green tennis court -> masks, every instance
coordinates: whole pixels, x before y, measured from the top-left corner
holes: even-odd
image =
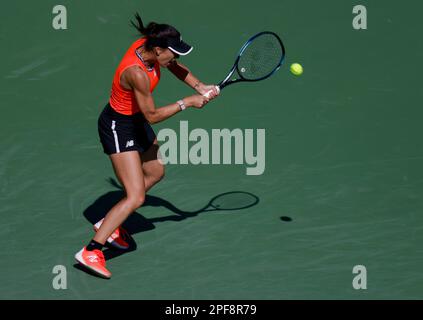
[[[368,9],[368,30],[355,30],[352,26],[354,1],[215,0],[209,5],[199,1],[60,1],[67,9],[68,30],[55,30],[52,26],[54,1],[20,1],[3,3],[0,12],[0,92],[1,110],[0,143],[0,298],[7,299],[423,299],[423,142],[421,77],[423,44],[420,40],[422,4],[415,1],[360,1]],[[113,74],[122,56],[138,35],[128,22],[138,10],[145,19],[174,24],[194,47],[194,52],[181,60],[205,83],[216,83],[225,76],[242,44],[258,31],[269,30],[278,33],[286,44],[287,56],[281,70],[270,79],[257,83],[231,86],[202,110],[189,110],[153,127],[157,133],[163,129],[180,130],[181,121],[188,121],[190,129],[266,129],[265,172],[253,177],[246,174],[247,165],[167,165],[165,179],[150,191],[146,203],[126,221],[136,243],[136,249],[126,253],[106,249],[107,265],[114,277],[108,281],[90,275],[75,266],[74,254],[93,237],[92,223],[124,195],[115,183],[113,169],[98,140],[97,118],[109,97]],[[235,191],[253,194],[259,201],[248,208],[231,211],[206,211],[190,216],[183,214],[201,210],[217,195]],[[161,82],[154,94],[157,106],[168,104],[193,92],[163,69]],[[356,290],[353,286],[353,267],[364,265],[367,271],[367,290]],[[67,290],[55,290],[53,267],[63,265],[67,271]],[[289,66],[296,61],[304,66],[304,74],[298,78],[289,72]]]

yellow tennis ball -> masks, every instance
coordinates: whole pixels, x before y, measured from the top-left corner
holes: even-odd
[[[294,75],[298,76],[302,75],[303,71],[303,67],[299,64],[297,63],[295,63],[291,65],[290,70]]]

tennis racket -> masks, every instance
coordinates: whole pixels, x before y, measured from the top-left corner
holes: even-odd
[[[273,32],[266,31],[257,34],[251,38],[244,44],[239,53],[232,68],[224,80],[223,80],[215,87],[219,93],[224,88],[235,83],[244,82],[254,82],[266,79],[273,75],[281,66],[285,57],[285,48],[279,36]],[[211,89],[210,91],[204,94],[205,97],[209,98],[212,91]]]

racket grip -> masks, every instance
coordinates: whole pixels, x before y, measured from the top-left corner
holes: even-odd
[[[207,98],[210,98],[210,96],[213,91],[214,90],[209,90],[211,91],[206,92],[203,96]],[[220,89],[219,86],[215,86],[215,87],[218,92],[219,93],[220,93]]]

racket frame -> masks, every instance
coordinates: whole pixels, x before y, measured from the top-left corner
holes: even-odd
[[[220,90],[229,85],[239,82],[255,82],[267,79],[280,69],[281,65],[282,65],[285,58],[285,48],[282,41],[279,36],[275,33],[270,31],[264,31],[257,34],[252,37],[244,44],[240,50],[233,66],[226,78],[220,82],[217,86]],[[274,69],[274,70],[267,75],[263,77],[256,79],[247,79],[242,76],[242,72],[240,72],[238,64],[240,60],[242,55],[250,44],[257,38],[265,34],[269,34],[274,36],[278,41],[281,46],[282,50],[282,55],[278,65]],[[235,69],[240,78],[238,79],[229,80],[235,72]]]

